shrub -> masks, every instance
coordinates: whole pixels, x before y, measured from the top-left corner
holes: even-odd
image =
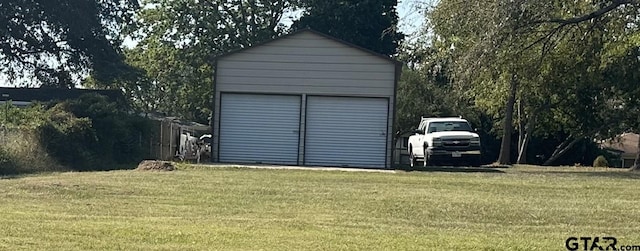
[[[3,146],[0,146],[0,175],[3,175],[15,173],[15,166],[14,162],[12,158],[9,154],[4,148]]]
[[[63,110],[58,105],[49,110],[50,121],[38,128],[39,140],[49,154],[62,164],[76,170],[91,170],[95,166],[104,163],[108,164],[108,160],[97,157],[93,154],[96,152],[97,138],[90,119],[86,118],[77,118],[72,114]]]
[[[12,142],[0,145],[0,165],[3,170],[12,170],[20,172],[59,170],[61,166],[70,169],[82,171],[112,169],[120,164],[138,163],[146,157],[148,144],[142,144],[149,141],[151,124],[147,119],[126,113],[127,109],[115,103],[109,102],[104,96],[88,94],[78,99],[43,105],[37,104],[27,108],[5,107],[0,112],[0,116],[8,112],[7,120],[2,124],[15,136],[4,139]]]
[[[2,140],[4,144],[0,148],[0,174],[8,174],[29,173],[45,171],[58,171],[63,169],[47,152],[44,147],[40,144],[36,132],[32,130],[20,129],[22,130],[11,130],[3,135]]]
[[[607,160],[604,156],[600,155],[594,160],[593,165],[595,167],[608,167],[609,165]]]

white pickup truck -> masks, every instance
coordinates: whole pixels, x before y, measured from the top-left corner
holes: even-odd
[[[408,148],[411,168],[416,166],[420,159],[425,167],[436,162],[462,163],[474,166],[479,166],[481,161],[481,145],[479,136],[472,128],[466,119],[458,118],[425,118],[423,117],[417,129],[414,130],[414,134],[409,137],[408,142]]]

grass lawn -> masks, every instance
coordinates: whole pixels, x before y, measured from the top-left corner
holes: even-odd
[[[565,250],[565,240],[570,236],[615,236],[620,244],[640,246],[640,174],[608,169],[519,167],[470,173],[465,169],[442,169],[425,172],[371,173],[324,171],[276,170],[198,167],[185,167],[173,172],[114,171],[107,172],[59,173],[0,179],[0,250],[301,250],[522,250]]]

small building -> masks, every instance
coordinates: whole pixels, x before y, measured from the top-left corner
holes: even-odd
[[[394,160],[394,165],[406,165],[410,164],[408,148],[408,139],[412,134],[411,132],[407,132],[399,135],[396,138],[393,160]]]
[[[207,125],[205,125],[194,122],[181,120],[176,117],[167,117],[154,114],[143,114],[142,116],[147,118],[153,121],[152,135],[149,144],[149,158],[161,160],[199,160],[200,155],[198,143],[199,138],[204,135],[211,132],[211,128]]]
[[[633,166],[638,152],[638,145],[640,138],[640,134],[630,133],[625,133],[614,139],[606,140],[600,143],[600,147],[608,151],[619,158],[620,165],[616,167],[622,167],[627,168]]]
[[[402,64],[390,58],[327,35],[308,29],[304,29],[255,46],[229,53],[216,58],[213,117],[213,145],[212,160],[216,162],[237,163],[255,163],[321,166],[390,168],[392,163],[394,110],[396,87]]]

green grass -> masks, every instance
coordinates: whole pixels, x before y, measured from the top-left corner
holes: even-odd
[[[640,174],[605,169],[516,167],[492,172],[455,172],[474,170],[442,169],[438,172],[365,173],[355,172],[272,170],[192,167],[171,172],[112,171],[108,172],[58,173],[0,179],[0,250],[301,250],[521,250],[562,250],[568,236],[616,236],[620,244],[640,245]]]

